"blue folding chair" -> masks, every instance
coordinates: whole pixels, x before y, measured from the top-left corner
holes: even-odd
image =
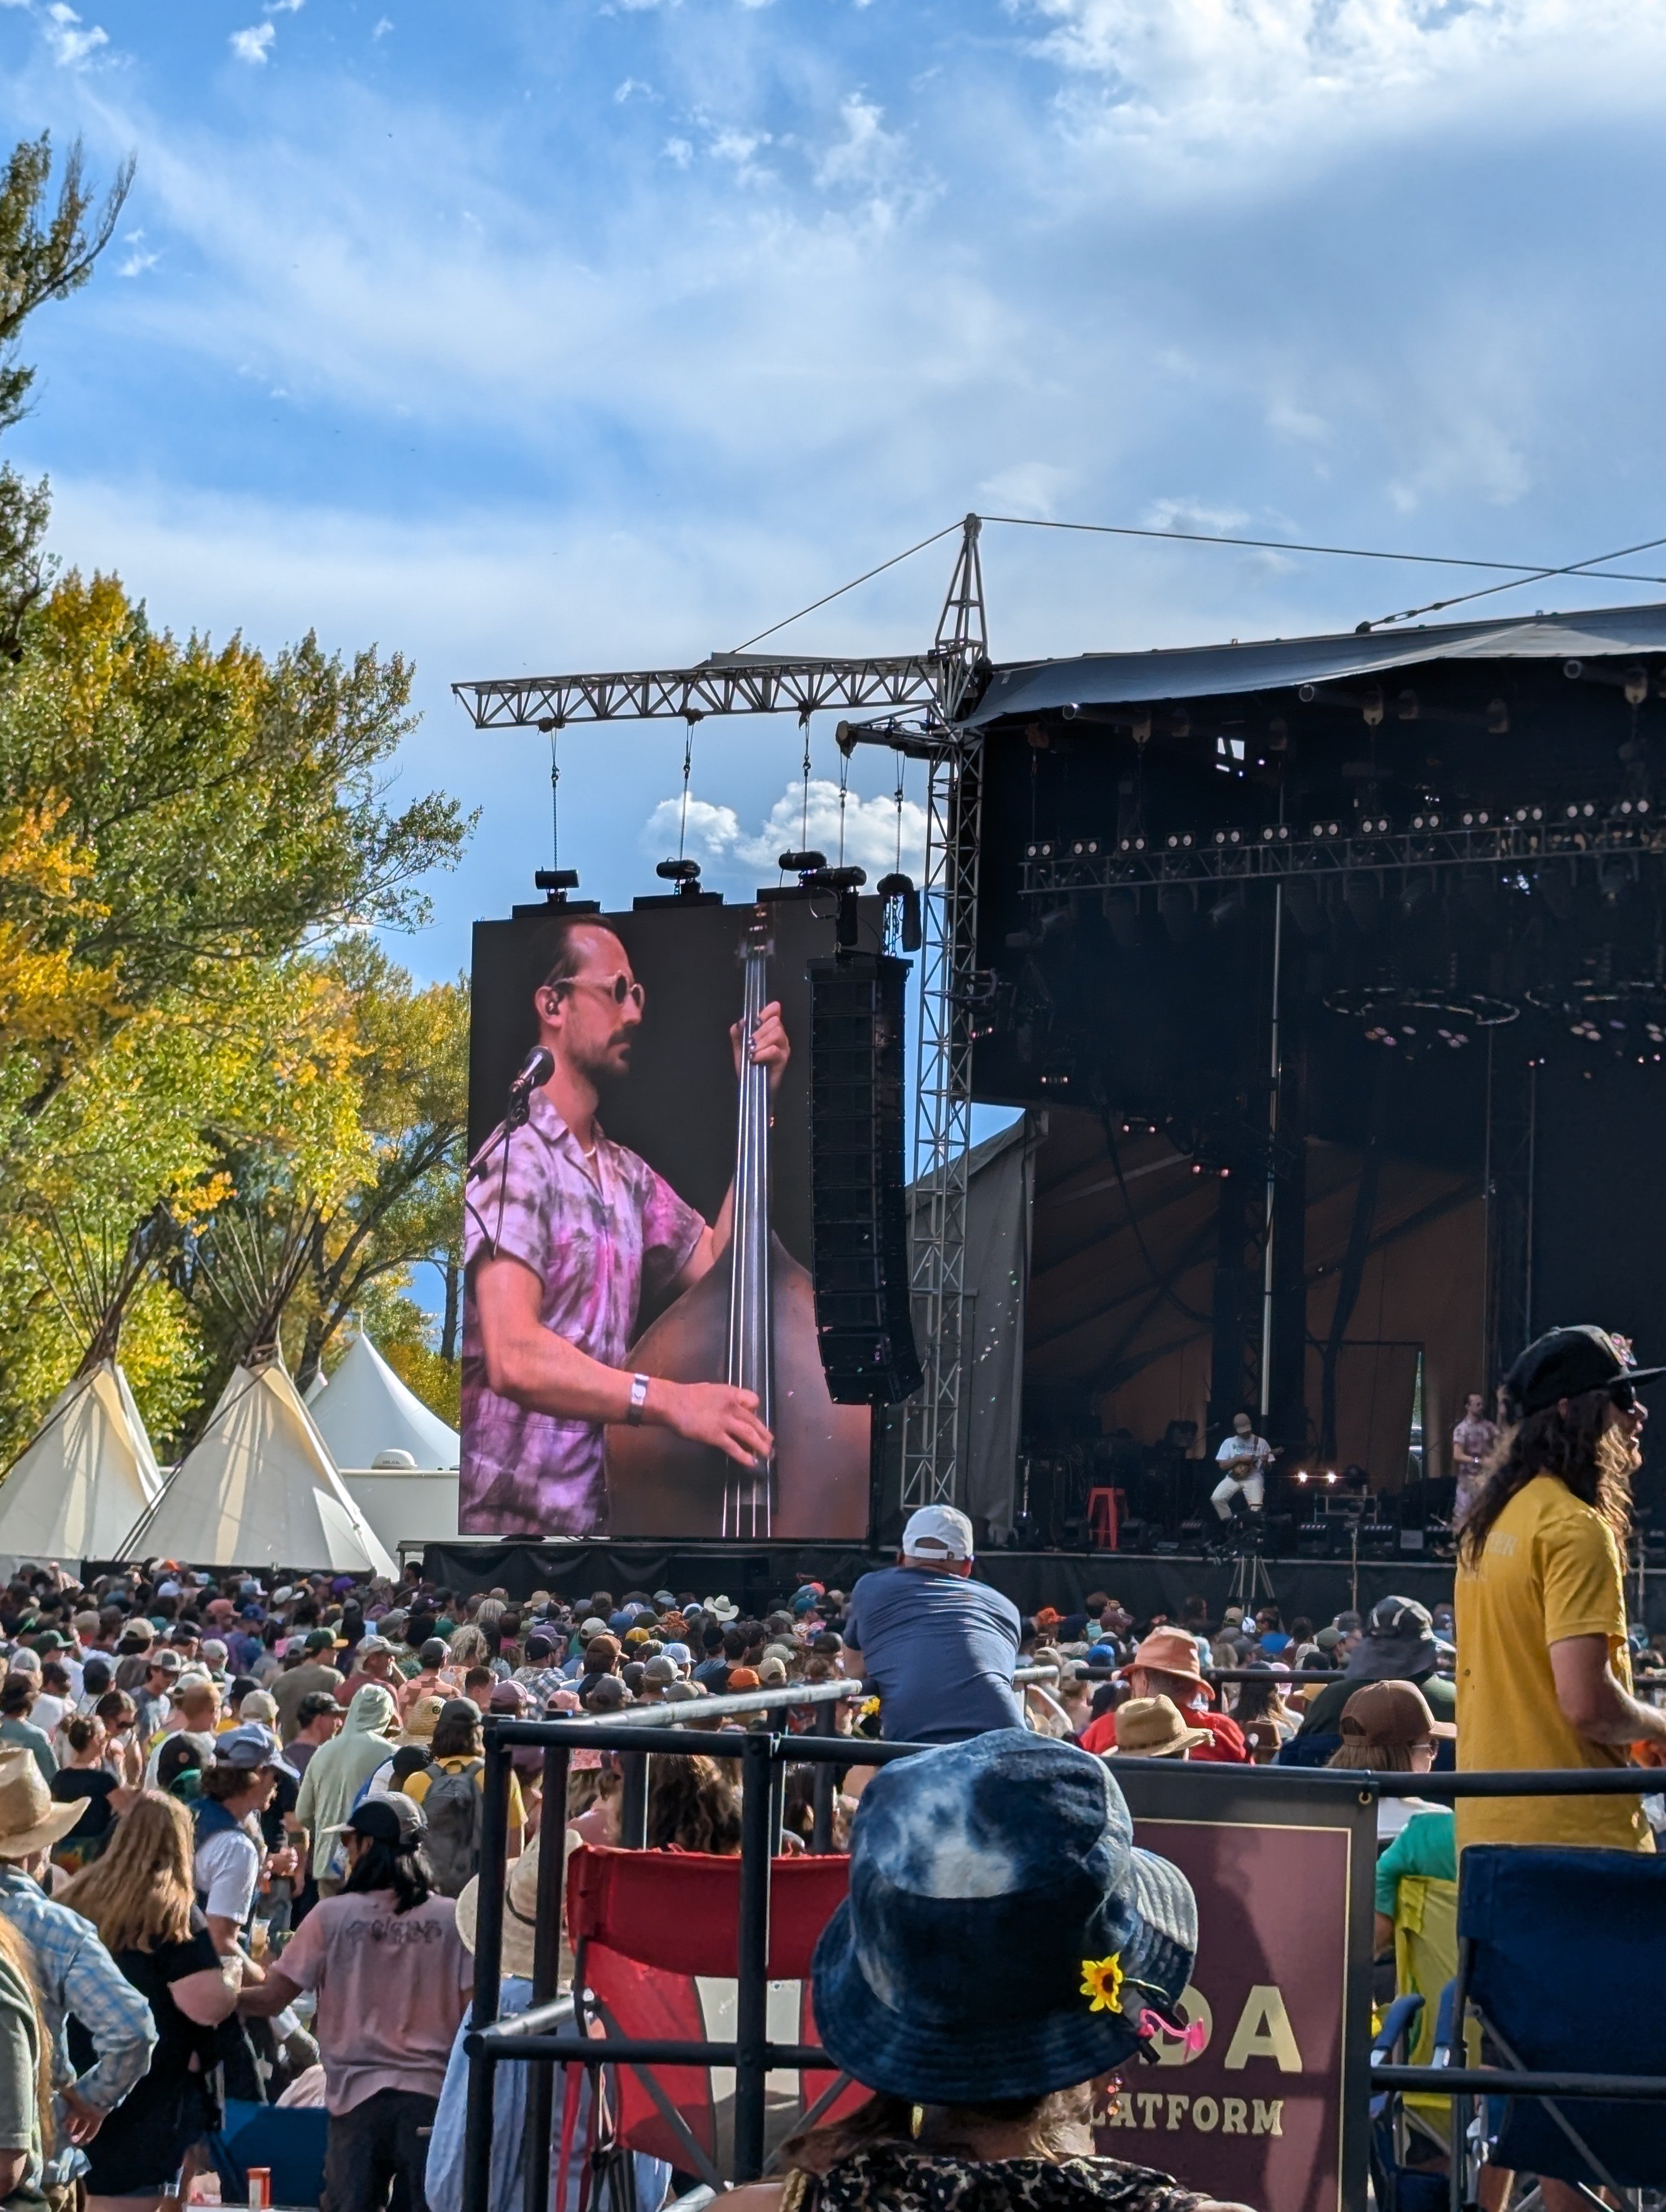
[[[1501,2092],[1511,2070],[1659,2077],[1660,2101],[1510,2098],[1487,2099],[1490,2163],[1597,2191],[1666,2185],[1666,1856],[1612,1849],[1473,1844],[1461,1855],[1458,1911],[1459,1960],[1447,2048],[1460,2049],[1465,2014],[1477,2017],[1488,2044],[1487,2063],[1499,2067]]]
[[[1377,2093],[1371,2096],[1369,2156],[1372,2197],[1379,2212],[1447,2212],[1450,2184],[1444,2165],[1417,2166],[1408,2161],[1413,2139],[1406,2122],[1405,2100],[1395,2093]],[[1404,2063],[1418,2030],[1426,2002],[1423,1995],[1412,1991],[1396,1997],[1387,2011],[1371,2047],[1371,2065]]]

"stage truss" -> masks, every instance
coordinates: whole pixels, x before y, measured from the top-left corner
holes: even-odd
[[[909,1260],[923,1383],[904,1408],[903,1506],[955,1502],[965,1431],[964,1258],[983,751],[982,732],[962,726],[987,680],[989,663],[977,516],[969,514],[931,652],[920,655],[810,658],[717,653],[692,668],[459,682],[452,687],[477,729],[556,731],[574,725],[631,720],[680,720],[690,727],[709,716],[795,713],[802,724],[818,710],[875,717],[863,724],[841,720],[837,742],[848,752],[858,743],[879,744],[927,763],[927,843],[920,981],[915,1155],[918,1190]]]

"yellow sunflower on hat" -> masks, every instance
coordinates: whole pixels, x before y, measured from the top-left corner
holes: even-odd
[[[1099,1960],[1083,1960],[1081,1994],[1091,1999],[1090,2012],[1122,2012],[1121,1989],[1125,1978],[1118,1953]]]

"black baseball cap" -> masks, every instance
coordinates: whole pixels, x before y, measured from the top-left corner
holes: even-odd
[[[385,1796],[365,1797],[344,1822],[325,1832],[332,1834],[353,1833],[391,1845],[397,1851],[412,1851],[421,1844],[427,1820],[420,1806],[397,1790]]]
[[[1553,1328],[1531,1343],[1517,1358],[1505,1378],[1505,1389],[1511,1401],[1527,1415],[1545,1410],[1564,1399],[1575,1397],[1624,1382],[1638,1387],[1666,1376],[1666,1366],[1637,1368],[1608,1333],[1591,1324]]]

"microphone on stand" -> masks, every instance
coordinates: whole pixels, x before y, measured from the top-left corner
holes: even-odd
[[[524,1123],[529,1115],[531,1093],[544,1085],[555,1072],[553,1056],[547,1048],[539,1044],[528,1054],[509,1086],[508,1118],[511,1126],[517,1127]]]
[[[539,1045],[530,1050],[509,1085],[506,1111],[501,1126],[468,1168],[468,1181],[483,1173],[500,1146],[506,1145],[509,1135],[528,1121],[532,1093],[548,1081],[554,1072],[554,1060],[547,1048]]]

